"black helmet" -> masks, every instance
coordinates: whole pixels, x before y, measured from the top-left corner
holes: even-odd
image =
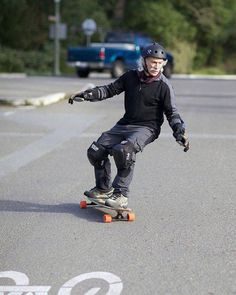
[[[154,43],[152,44],[147,46],[143,49],[141,54],[144,59],[148,57],[151,57],[158,58],[166,60],[167,58],[165,49],[159,44],[158,43]]]

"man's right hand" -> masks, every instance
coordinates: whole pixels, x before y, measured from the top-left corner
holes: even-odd
[[[81,92],[71,95],[68,101],[68,103],[73,104],[74,102],[75,101],[80,102],[85,100],[84,96],[87,96],[84,94],[85,92],[86,91],[82,92]]]
[[[79,96],[79,94],[73,94],[75,95],[71,95],[69,98],[68,102],[69,104],[73,104],[75,102],[73,101],[81,102],[85,100],[83,97]]]
[[[69,99],[68,103],[73,104],[74,101],[76,101],[80,102],[85,100],[88,101],[94,101],[99,100],[99,96],[98,89],[96,88],[91,88],[93,89],[88,89],[82,92],[77,93],[72,95]]]

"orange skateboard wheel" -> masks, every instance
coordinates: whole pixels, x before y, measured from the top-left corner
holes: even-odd
[[[80,208],[83,209],[87,208],[87,202],[84,200],[83,199],[80,203]]]
[[[135,219],[135,214],[133,213],[128,213],[127,216],[128,221],[134,221]]]
[[[105,214],[104,213],[103,218],[104,223],[111,223],[112,221],[112,216],[108,214]]]

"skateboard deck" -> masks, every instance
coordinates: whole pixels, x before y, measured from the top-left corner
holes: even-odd
[[[134,221],[135,219],[135,215],[130,208],[114,208],[104,205],[106,204],[97,203],[94,199],[89,197],[86,194],[86,199],[81,201],[80,204],[80,209],[93,208],[101,211],[106,214],[103,215],[103,220],[105,223],[109,223],[113,221]]]

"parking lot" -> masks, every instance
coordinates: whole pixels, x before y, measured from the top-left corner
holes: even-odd
[[[166,121],[163,126],[160,138],[148,146],[138,156],[134,179],[131,187],[130,206],[136,214],[136,222],[115,222],[107,225],[102,222],[102,213],[94,209],[80,210],[79,204],[85,190],[94,186],[93,170],[86,157],[87,148],[103,131],[112,127],[123,114],[123,95],[98,103],[76,103],[72,106],[65,100],[43,107],[24,106],[18,107],[0,105],[0,161],[0,292],[14,291],[35,292],[40,290],[46,294],[90,294],[109,294],[212,295],[236,295],[236,241],[235,237],[236,211],[236,174],[235,170],[236,156],[236,131],[235,127],[236,111],[236,88],[234,80],[218,80],[173,78],[172,82],[177,96],[177,104],[180,112],[186,123],[191,145],[190,151],[186,154],[176,143]],[[82,81],[75,78],[59,78],[60,92],[72,92],[86,84],[101,85],[111,82],[108,78],[92,77]],[[29,87],[33,93],[46,81],[34,78],[35,88]],[[19,86],[13,83],[10,95],[15,95]],[[50,79],[48,79],[49,94],[56,90],[50,88]]]

